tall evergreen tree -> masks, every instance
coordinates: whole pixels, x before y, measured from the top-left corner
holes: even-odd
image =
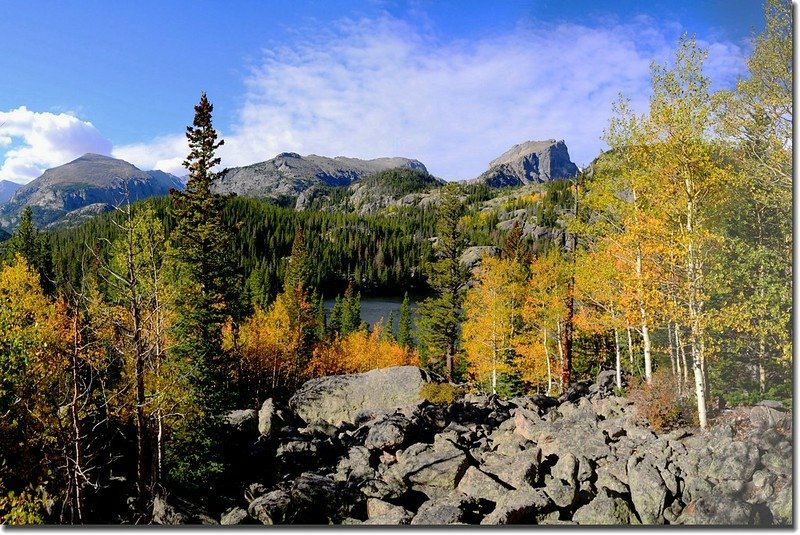
[[[446,364],[445,371],[449,381],[453,380],[453,363],[458,347],[460,325],[463,318],[462,306],[465,286],[468,276],[467,268],[459,262],[466,243],[460,225],[460,220],[463,210],[459,184],[450,183],[442,188],[436,228],[437,235],[436,252],[438,259],[429,266],[429,283],[437,295],[423,301],[419,308],[420,315],[419,334],[423,350],[428,359],[429,366],[440,369],[442,361]]]
[[[185,191],[171,190],[176,225],[172,235],[173,249],[171,258],[177,290],[174,303],[175,315],[171,336],[173,343],[169,350],[173,359],[191,366],[202,416],[196,421],[185,421],[167,450],[172,479],[189,490],[203,494],[224,469],[211,438],[218,423],[214,416],[231,401],[234,390],[229,383],[233,376],[234,361],[222,350],[222,327],[230,313],[237,305],[238,285],[230,247],[233,242],[233,231],[224,224],[222,217],[224,197],[211,191],[218,174],[212,169],[221,162],[214,152],[222,145],[212,124],[212,105],[203,92],[195,111],[193,123],[186,131],[190,152],[183,165],[190,171]]]
[[[397,338],[398,344],[405,348],[412,348],[413,344],[413,340],[411,332],[412,328],[410,309],[410,303],[408,293],[406,292],[401,305],[398,325]]]
[[[52,259],[49,250],[47,235],[38,231],[32,221],[32,208],[28,205],[22,212],[19,225],[5,245],[4,257],[6,265],[13,265],[17,253],[25,259],[29,266],[33,268],[38,272],[42,288],[47,294],[53,291]]]

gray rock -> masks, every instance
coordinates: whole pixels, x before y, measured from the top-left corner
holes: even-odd
[[[379,450],[393,451],[402,446],[406,441],[411,423],[407,418],[397,415],[374,424],[370,429],[365,441],[365,446],[370,449]]]
[[[165,498],[159,495],[158,495],[153,498],[152,515],[152,521],[154,524],[167,525],[178,525],[187,523],[187,517],[176,509],[173,505],[169,504]]]
[[[235,525],[242,524],[248,517],[247,511],[242,508],[238,507],[233,508],[229,509],[222,514],[220,521],[220,525]]]
[[[566,452],[561,455],[556,463],[552,468],[550,474],[555,478],[559,479],[565,483],[573,486],[577,486],[577,481],[578,461],[574,455],[570,452]]]
[[[514,433],[530,441],[535,441],[539,438],[541,431],[539,424],[543,421],[536,412],[519,407],[513,411],[514,417]]]
[[[403,507],[375,498],[368,498],[366,504],[367,518],[377,518],[394,512],[401,509],[404,514],[409,513]]]
[[[627,468],[631,497],[636,511],[643,524],[664,524],[663,514],[666,503],[668,492],[663,480],[658,470],[648,458],[631,457],[628,462]]]
[[[457,448],[453,448],[437,450],[430,446],[415,444],[397,456],[398,462],[390,467],[387,475],[408,485],[414,490],[424,493],[430,498],[436,498],[448,493],[454,489],[468,468],[468,461],[465,453]]]
[[[375,473],[370,464],[370,452],[366,447],[360,446],[351,447],[346,457],[341,458],[337,465],[336,472],[333,477],[335,481],[348,481],[360,484],[365,482],[375,477]]]
[[[755,406],[750,411],[750,422],[753,427],[760,430],[773,429],[778,428],[784,430],[787,434],[791,434],[791,414],[774,408],[769,406]]]
[[[255,433],[257,426],[257,414],[255,410],[251,409],[244,409],[240,410],[234,410],[225,414],[224,419],[225,423],[234,429],[238,432]]]
[[[265,525],[281,524],[286,522],[291,504],[291,495],[285,490],[277,489],[258,497],[249,504],[248,509],[249,516]]]
[[[271,435],[276,416],[276,410],[273,402],[271,398],[265,400],[258,412],[258,431],[263,437],[267,438]]]
[[[631,525],[640,524],[628,501],[618,497],[612,497],[607,490],[601,490],[595,498],[588,504],[581,507],[576,510],[573,516],[573,521],[581,525]]]
[[[467,269],[471,270],[478,266],[484,257],[488,256],[493,257],[499,256],[501,251],[499,247],[493,246],[472,246],[466,248],[460,257],[460,261]]]
[[[544,491],[558,508],[568,508],[575,504],[578,496],[578,490],[577,486],[568,483],[547,474],[544,479],[545,483]]]
[[[397,507],[399,508],[393,509],[382,515],[370,518],[362,523],[366,525],[407,525],[413,517],[413,513],[401,507]]]
[[[710,494],[689,502],[675,522],[676,524],[691,525],[742,526],[752,525],[754,520],[754,512],[751,505],[733,497],[716,494]]]
[[[527,486],[536,486],[540,481],[541,451],[538,447],[532,447],[510,455],[488,452],[483,458],[481,469],[497,477],[505,483],[515,488],[521,488]]]
[[[772,452],[762,455],[761,462],[765,468],[776,474],[788,476],[792,474],[793,464],[793,460],[791,456],[781,455],[780,453]]]
[[[791,525],[793,522],[793,511],[792,486],[789,484],[780,490],[775,494],[774,499],[769,502],[769,507],[775,520],[775,523],[785,525]]]
[[[447,525],[460,524],[465,521],[465,514],[462,508],[460,499],[452,499],[434,500],[430,500],[423,503],[412,520],[410,525]]]
[[[745,481],[750,480],[759,462],[759,452],[756,446],[742,442],[737,441],[733,441],[722,449],[715,452],[709,464],[705,466],[705,474],[710,477],[720,480],[736,480]]]
[[[468,496],[476,498],[482,498],[494,502],[496,502],[510,490],[513,488],[509,485],[505,485],[489,475],[474,466],[469,466],[457,486],[457,490]]]
[[[508,492],[498,501],[494,510],[481,521],[482,525],[512,524],[533,523],[538,515],[550,512],[554,509],[554,505],[542,489],[537,489],[527,486]]]
[[[384,410],[419,404],[422,400],[420,390],[427,381],[427,376],[418,368],[411,366],[402,366],[374,370],[359,374],[331,376],[311,380],[305,383],[289,400],[289,405],[296,414],[306,422],[324,421],[334,425],[353,421],[356,414],[363,409]]]

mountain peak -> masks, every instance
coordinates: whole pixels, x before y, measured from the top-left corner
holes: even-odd
[[[564,140],[547,139],[549,140],[527,141],[513,146],[500,156],[490,162],[489,169],[476,179],[493,187],[513,186],[532,183],[537,183],[566,178],[571,178],[577,175],[579,169],[571,160]]]

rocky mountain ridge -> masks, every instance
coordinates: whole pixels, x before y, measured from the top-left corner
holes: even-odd
[[[65,218],[80,223],[90,216],[126,202],[132,202],[153,196],[167,195],[171,188],[182,188],[181,182],[177,177],[161,171],[143,171],[125,161],[97,154],[86,154],[66,164],[45,171],[41,176],[16,190],[10,200],[0,206],[0,226],[9,229],[15,227],[23,209],[28,206],[32,207],[34,221],[37,226],[42,227],[57,223]]]
[[[207,513],[171,497],[156,499],[154,519],[156,523],[437,525],[452,524],[646,525],[693,524],[736,526],[789,525],[792,521],[792,416],[773,402],[727,411],[708,431],[687,427],[665,432],[652,430],[630,400],[614,395],[614,371],[601,372],[596,383],[578,382],[559,398],[538,395],[502,400],[490,396],[469,394],[449,404],[436,405],[422,399],[420,391],[432,378],[417,368],[407,366],[313,380],[302,386],[285,407],[268,399],[258,411],[249,409],[227,413],[228,443],[240,462],[241,494],[232,498],[238,504],[217,513]]]
[[[309,208],[315,197],[328,195],[327,190],[347,187],[345,203],[336,209],[352,210],[364,214],[400,208],[436,204],[438,196],[436,190],[445,182],[429,174],[424,164],[417,160],[398,157],[367,160],[343,157],[330,158],[316,155],[303,156],[286,152],[272,159],[247,166],[224,169],[215,187],[219,193],[261,198],[292,198],[298,210]],[[49,170],[30,183],[20,186],[5,203],[0,202],[0,227],[10,231],[16,226],[19,215],[26,206],[32,206],[35,224],[40,227],[74,226],[103,211],[108,211],[128,198],[133,201],[152,196],[166,195],[171,188],[183,189],[185,180],[160,171],[142,171],[126,161],[95,154],[87,154],[71,162]],[[546,140],[519,144],[491,162],[489,170],[466,184],[484,184],[493,188],[537,183],[574,176],[578,169],[570,160],[564,141]],[[366,178],[381,177],[393,171],[414,173],[420,186],[410,191],[394,188],[391,183]]]
[[[295,153],[285,152],[272,159],[247,166],[224,169],[215,187],[215,191],[225,194],[232,193],[242,196],[262,198],[266,197],[295,196],[314,186],[348,186],[358,179],[383,171],[396,168],[408,168],[428,172],[423,163],[416,160],[398,157],[363,160],[355,158],[339,157],[331,158],[315,155],[301,156]]]

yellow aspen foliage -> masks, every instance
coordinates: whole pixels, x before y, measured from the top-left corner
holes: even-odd
[[[493,393],[497,392],[498,375],[511,372],[514,359],[513,340],[519,329],[524,287],[525,274],[521,265],[513,259],[485,258],[476,273],[476,283],[467,293],[464,307],[466,319],[463,325],[463,346],[466,352],[470,375],[481,385],[488,385],[487,389]]]

